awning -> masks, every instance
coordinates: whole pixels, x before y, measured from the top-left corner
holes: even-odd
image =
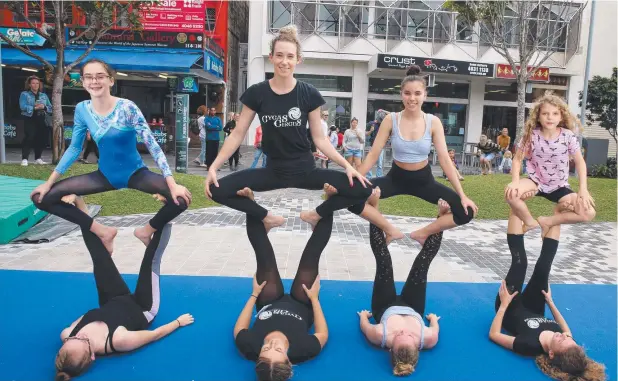
[[[189,73],[192,68],[203,68],[203,64],[196,63],[200,60],[203,60],[204,55],[202,52],[198,53],[177,52],[173,53],[166,53],[158,51],[125,51],[93,50],[82,62],[92,58],[97,58],[104,61],[118,71],[151,71],[171,73]],[[6,65],[13,65],[37,67],[43,66],[38,60],[27,55],[17,49],[9,48],[2,48],[2,63]],[[43,49],[32,51],[52,64],[56,64],[56,51],[53,49]],[[65,50],[65,59],[66,63],[71,63],[81,55],[85,50]]]

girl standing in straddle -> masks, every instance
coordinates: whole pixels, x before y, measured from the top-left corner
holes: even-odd
[[[543,238],[552,226],[591,221],[596,215],[594,201],[587,188],[587,168],[575,133],[578,125],[577,119],[571,114],[565,101],[557,96],[548,94],[540,98],[532,110],[526,123],[523,136],[518,145],[511,172],[513,181],[505,188],[505,198],[514,214],[523,221],[524,232],[541,226]],[[572,209],[564,213],[538,217],[536,221],[523,201],[529,193],[543,197],[552,202],[560,204],[562,209]],[[568,182],[570,157],[573,157],[579,180],[579,191],[575,194]],[[521,164],[524,157],[527,161],[527,178],[520,179]]]

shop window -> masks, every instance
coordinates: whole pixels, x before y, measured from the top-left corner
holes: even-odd
[[[496,101],[517,102],[517,84],[514,82],[509,84],[491,85],[485,84],[485,91],[484,100]]]
[[[276,0],[269,3],[270,13],[269,17],[270,21],[270,30],[277,30],[282,27],[289,24],[291,21],[291,6],[290,1],[282,1]]]
[[[317,88],[320,91],[351,92],[352,90],[352,77],[319,75],[305,74],[294,74],[296,79],[310,84]],[[270,79],[273,78],[273,73],[266,73],[266,79]]]
[[[427,88],[428,96],[431,97],[452,98],[461,99],[469,99],[469,83],[441,82],[437,82],[435,87]],[[369,93],[386,94],[399,94],[400,92],[401,79],[381,78],[369,78]]]
[[[422,107],[422,110],[439,118],[442,122],[444,129],[447,147],[450,149],[455,149],[456,152],[461,152],[463,148],[467,113],[467,105],[436,102],[425,102]]]
[[[351,99],[347,98],[324,97],[325,102],[326,102],[324,106],[322,106],[322,110],[329,110],[329,118],[327,122],[328,126],[334,125],[339,128],[342,132],[349,128],[351,117]]]

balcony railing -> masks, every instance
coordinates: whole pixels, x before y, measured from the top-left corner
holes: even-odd
[[[275,0],[268,3],[268,27],[270,32],[275,32],[280,28],[289,24],[296,24],[301,35],[319,35],[337,51],[341,51],[353,41],[360,38],[370,41],[380,52],[387,52],[404,40],[414,43],[422,42],[431,43],[431,55],[443,46],[450,43],[465,44],[473,44],[478,47],[478,56],[485,52],[486,48],[495,36],[490,36],[478,25],[468,25],[457,17],[458,13],[442,9],[443,1],[423,1],[401,0],[397,1],[339,0],[301,0],[287,1]],[[543,37],[539,39],[539,49],[567,52],[568,59],[564,63],[568,62],[577,49],[579,41],[581,15],[579,3],[573,9],[566,11],[549,21],[542,22],[542,28],[536,24],[537,16],[533,12],[527,20],[529,27],[538,29],[535,34]],[[509,47],[517,49],[519,38],[519,22],[516,12],[505,16],[505,26],[502,36]]]

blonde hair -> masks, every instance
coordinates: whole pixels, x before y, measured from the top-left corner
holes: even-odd
[[[577,134],[583,130],[580,122],[570,111],[567,104],[564,99],[549,92],[547,92],[542,97],[537,100],[535,105],[531,110],[528,118],[525,123],[523,135],[520,141],[519,147],[522,147],[517,150],[516,157],[522,160],[531,147],[530,144],[533,130],[538,127],[542,128],[539,119],[540,111],[543,105],[548,104],[558,108],[561,114],[561,120],[558,127],[565,128]]]
[[[297,50],[297,58],[300,59],[302,52],[301,45],[300,41],[298,37],[298,31],[296,25],[291,24],[280,28],[278,34],[271,40],[270,45],[270,54],[274,55],[275,46],[277,42],[281,41],[295,43]]]
[[[409,347],[402,347],[396,350],[394,349],[391,350],[391,360],[393,367],[393,374],[396,376],[405,376],[409,375],[413,373],[418,362],[419,354],[419,350],[414,346]]]
[[[511,151],[507,150],[504,153],[504,158],[512,158],[512,156],[513,156]]]
[[[55,365],[57,372],[55,376],[55,381],[67,381],[74,377],[76,377],[85,372],[92,363],[92,359],[89,353],[85,353],[82,358],[74,359],[70,357],[68,351],[61,351],[57,355],[55,362]]]
[[[545,374],[553,379],[561,381],[606,381],[605,366],[590,359],[586,355],[582,347],[577,346],[571,348],[560,354],[556,353],[551,360],[547,354],[538,355],[535,361],[540,370]]]

